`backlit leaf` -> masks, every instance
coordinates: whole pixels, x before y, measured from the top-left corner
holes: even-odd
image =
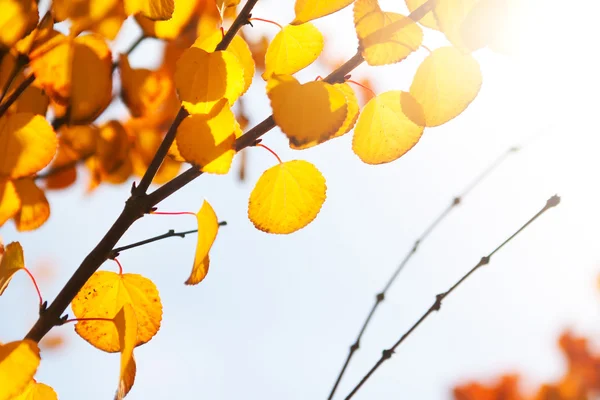
[[[21,206],[21,200],[17,194],[14,182],[5,178],[0,178],[0,226],[1,226],[18,212]]]
[[[96,148],[95,155],[86,160],[86,164],[92,173],[94,179],[99,182],[104,181],[115,184],[122,183],[129,177],[132,171],[131,161],[129,157],[130,145],[129,138],[125,129],[121,123],[117,121],[109,121],[100,127]],[[93,181],[91,187],[93,190]]]
[[[72,309],[76,318],[104,318],[112,320],[125,304],[130,304],[135,312],[138,324],[138,329],[136,347],[149,341],[159,331],[162,315],[162,306],[157,289],[153,282],[138,274],[119,274],[107,271],[97,271],[86,283],[71,303]],[[118,333],[114,324],[109,321],[79,321],[75,327],[75,331],[84,339],[98,349],[109,352],[117,352],[121,350]]]
[[[117,400],[123,399],[130,390],[133,385],[135,379],[136,367],[133,352],[137,342],[138,332],[138,323],[135,312],[131,304],[125,303],[114,319],[114,323],[119,337],[119,342],[121,350],[120,368],[119,383],[116,396]]]
[[[446,36],[451,43],[462,51],[467,52],[472,51],[463,39],[462,32],[463,24],[473,9],[480,0],[437,0],[433,12],[439,28]]]
[[[37,3],[31,0],[4,0],[1,2],[0,25],[0,47],[10,48],[30,30],[34,28],[37,23],[38,16]],[[32,20],[35,21],[32,25]]]
[[[323,36],[317,28],[309,22],[301,25],[289,25],[284,27],[273,39],[268,46],[265,57],[265,70],[262,75],[263,79],[268,80],[273,75],[291,75],[301,70],[314,62],[322,52],[324,45],[324,41]]]
[[[358,118],[360,109],[358,103],[358,101],[352,88],[346,83],[341,84],[334,84],[333,86],[345,95],[348,110],[346,118],[338,130],[331,137],[325,138],[326,140],[342,136],[352,130]],[[299,150],[309,148],[319,144],[323,142],[323,140],[318,139],[297,147],[294,143],[290,143],[291,148]]]
[[[402,91],[390,91],[381,94],[370,100],[362,111],[354,130],[353,145],[353,150],[364,163],[371,164],[381,164],[391,162],[399,158],[411,149],[421,138],[424,128],[424,118],[422,108],[410,94]]]
[[[292,24],[297,25],[331,14],[340,10],[351,4],[355,0],[296,0],[295,7],[295,14],[296,16]]]
[[[4,150],[4,155],[0,160],[0,177],[20,178],[33,174],[45,167],[54,157],[57,147],[57,140],[53,129],[44,117],[30,113],[18,113],[0,117],[0,148]]]
[[[32,379],[26,389],[17,396],[11,400],[58,400],[57,394],[51,387],[45,384],[37,382]]]
[[[236,34],[227,48],[227,50],[236,56],[244,71],[244,77],[245,83],[243,92],[244,94],[251,85],[255,72],[255,64],[249,47],[245,40],[240,36]],[[223,37],[221,31],[216,31],[204,39],[198,39],[194,45],[208,52],[213,51],[220,42]]]
[[[219,226],[217,217],[211,205],[205,200],[202,206],[196,215],[198,225],[197,244],[193,268],[191,274],[184,284],[189,285],[195,285],[202,281],[206,276],[208,272],[210,260],[209,259],[209,251],[217,235]]]
[[[476,97],[482,85],[482,75],[478,62],[469,54],[465,54],[453,47],[443,47],[435,50],[422,62],[415,75],[410,90],[411,95],[422,105],[425,118],[425,124],[430,127],[442,125],[462,113]]]
[[[0,400],[10,400],[23,391],[32,379],[40,363],[40,357],[38,345],[33,340],[24,340],[12,342],[3,345],[0,343],[0,389]]]
[[[332,85],[322,81],[317,81],[301,84],[294,78],[290,76],[274,76],[269,80],[267,88],[275,122],[287,136],[291,146],[300,147],[312,143],[319,143],[327,140],[334,136],[345,122],[348,112],[348,107],[345,94]]]
[[[288,234],[296,231],[306,226],[316,218],[326,197],[326,188],[325,179],[317,168],[309,162],[299,160],[295,160],[279,164],[265,171],[259,179],[250,196],[248,211],[249,218],[257,229],[268,233],[281,234]]]
[[[35,82],[27,87],[27,88],[11,106],[9,109],[10,113],[29,112],[45,116],[48,107],[49,101],[48,97]],[[16,65],[16,56],[10,53],[6,53],[2,58],[0,65],[0,88],[4,88]],[[18,86],[25,80],[25,76],[23,72],[19,72],[13,80],[6,93],[5,98],[11,95]]]
[[[192,17],[197,6],[198,0],[178,0],[174,2],[174,11],[170,19],[159,21],[155,21],[143,15],[139,14],[135,17],[145,35],[162,39],[175,39],[180,35],[182,30],[189,22]]]
[[[419,22],[420,24],[429,28],[436,30],[438,30],[437,22],[434,16],[433,12],[429,11]],[[427,2],[429,0],[405,0],[406,4],[408,8],[411,13]]]
[[[389,12],[383,12],[379,6],[377,0],[356,0],[354,7],[354,21],[361,51],[363,56],[369,65],[384,65],[398,62],[404,59],[420,47],[423,37],[422,29],[413,21],[402,15]]]
[[[191,115],[184,119],[178,129],[177,138],[177,147],[182,157],[188,162],[200,167],[202,171],[217,174],[225,174],[229,171],[235,152],[234,148],[236,137],[234,130],[235,124],[235,117],[225,99],[216,105],[211,114],[205,114]]]
[[[0,295],[2,295],[13,276],[16,272],[25,267],[24,262],[23,250],[19,242],[13,242],[4,247],[4,254],[0,261]]]
[[[171,18],[174,12],[175,6],[175,0],[124,0],[126,14],[131,15],[139,12],[152,20],[167,20]]]
[[[232,105],[242,93],[245,85],[243,68],[235,55],[228,51],[217,51],[209,53],[195,46],[184,51],[178,61],[175,76],[175,82],[181,101],[190,114],[208,114],[218,101],[223,98],[227,98]]]
[[[14,183],[18,196],[21,202],[21,206],[19,212],[13,217],[18,231],[30,231],[38,228],[50,217],[50,207],[47,199],[43,191],[37,187],[33,179],[28,178],[24,179],[15,180]]]

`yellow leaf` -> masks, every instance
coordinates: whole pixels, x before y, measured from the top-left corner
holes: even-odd
[[[466,16],[460,27],[460,33],[463,44],[473,51],[486,46],[498,53],[511,54],[519,50],[519,45],[526,33],[524,28],[529,22],[528,18],[532,13],[526,9],[527,3],[519,0],[480,0],[470,11]]]
[[[420,27],[410,19],[402,15],[389,12],[383,12],[379,6],[377,0],[356,0],[354,7],[354,21],[359,42],[359,47],[367,63],[374,66],[400,62],[420,47],[423,37],[423,33]]]
[[[410,90],[411,95],[422,105],[425,117],[425,126],[432,127],[441,125],[461,114],[476,97],[482,85],[482,75],[478,62],[469,54],[465,54],[453,47],[443,47],[435,50],[425,59],[419,67],[414,77]]]
[[[54,33],[53,26],[55,22],[51,14],[46,14],[33,31],[14,45],[15,49],[19,53],[25,55],[29,55],[31,51],[35,49],[46,42],[51,39]],[[35,22],[37,23],[37,18]]]
[[[46,166],[55,155],[57,147],[57,140],[53,129],[44,117],[30,113],[18,113],[0,117],[0,149],[4,149],[3,156],[0,160],[0,177],[18,178],[32,175]]]
[[[0,178],[0,226],[1,226],[18,212],[21,206],[21,201],[16,191],[13,181],[6,179]]]
[[[163,134],[155,129],[150,127],[140,126],[135,126],[130,121],[126,127],[128,131],[134,138],[129,154],[134,174],[140,177],[144,175],[163,139]],[[170,157],[166,157],[157,172],[152,182],[158,184],[163,184],[175,177],[180,170],[181,162],[174,160]]]
[[[228,46],[227,50],[236,56],[244,71],[244,76],[245,84],[242,94],[245,93],[251,84],[255,73],[255,64],[249,47],[245,40],[240,36],[236,35]],[[222,38],[222,33],[219,31],[215,31],[210,35],[203,39],[199,37],[194,46],[209,52],[213,51],[220,42]]]
[[[187,111],[193,114],[208,114],[218,101],[225,97],[232,105],[242,93],[245,85],[243,68],[235,55],[228,51],[217,51],[210,53],[196,47],[191,47],[183,52],[177,63],[175,75],[175,83],[181,100]]]
[[[24,390],[32,379],[40,363],[40,358],[38,345],[33,340],[24,340],[11,342],[0,346],[0,400],[9,400],[13,398]]]
[[[119,32],[125,20],[127,19],[122,2],[117,2],[104,17],[98,20],[90,21],[85,21],[75,28],[79,32],[86,30],[96,33],[111,41],[115,39]]]
[[[162,306],[157,289],[153,282],[143,276],[135,274],[119,274],[107,271],[98,271],[89,279],[71,303],[75,318],[104,318],[112,320],[125,304],[130,304],[134,309],[138,324],[137,340],[136,345],[138,346],[149,341],[159,331],[162,315]],[[109,321],[79,321],[75,327],[75,331],[84,339],[98,349],[109,352],[117,352],[121,350],[118,333],[114,325]]]
[[[109,121],[100,127],[95,156],[87,159],[86,164],[91,171],[100,181],[104,181],[115,184],[124,182],[130,175],[132,171],[132,166],[129,157],[130,145],[129,138],[125,129],[119,121]]]
[[[154,21],[151,19],[142,15],[136,15],[136,20],[142,29],[145,35],[162,39],[175,39],[180,35],[183,29],[190,21],[197,6],[198,0],[177,0],[174,5],[174,11],[171,18],[163,21]]]
[[[317,168],[310,163],[302,160],[295,160],[279,164],[265,171],[259,179],[250,196],[248,211],[249,218],[257,229],[268,233],[281,234],[288,234],[296,231],[306,226],[316,218],[326,197],[326,188],[325,179]]]
[[[338,137],[339,137],[349,132],[354,126],[358,118],[360,110],[356,96],[349,84],[344,83],[342,84],[334,84],[333,86],[341,92],[343,93],[346,99],[348,110],[346,118],[338,130],[331,137],[319,138],[303,145],[297,146],[290,142],[290,147],[299,150],[305,149],[316,146],[324,141]]]
[[[3,0],[1,3],[2,12],[0,14],[0,47],[10,48],[30,30],[34,28],[37,23],[38,16],[37,3],[31,0]],[[35,20],[35,22],[32,27],[32,20]]]
[[[204,172],[219,174],[225,174],[229,171],[235,152],[234,146],[236,138],[234,130],[235,117],[225,99],[215,106],[210,115],[193,115],[186,117],[177,130],[177,147],[182,157],[188,162],[199,167]]]
[[[76,20],[84,18],[95,21],[104,18],[115,4],[117,3],[117,0],[54,0],[51,4],[52,13],[57,22],[67,19]]]
[[[48,106],[49,100],[45,93],[38,87],[35,82],[27,87],[27,88],[11,106],[9,109],[10,113],[29,112],[45,116]],[[0,88],[4,88],[16,65],[16,56],[10,53],[6,53],[2,58],[0,65]],[[13,80],[6,93],[5,98],[11,95],[14,91],[25,79],[25,75],[20,71]]]
[[[472,51],[463,39],[462,32],[463,24],[473,9],[480,0],[437,0],[433,12],[439,28],[446,36],[451,43],[456,47],[465,52]]]
[[[38,228],[50,217],[50,207],[47,199],[43,191],[37,187],[33,179],[28,178],[14,181],[17,194],[21,202],[21,206],[19,211],[14,217],[15,223],[18,231],[30,231]]]
[[[351,4],[355,0],[296,0],[295,7],[295,20],[290,24],[297,25],[331,14],[340,10]]]
[[[4,254],[0,260],[0,295],[2,295],[13,276],[17,271],[24,268],[24,261],[23,250],[19,242],[13,242],[4,247]]]
[[[294,78],[290,76],[274,76],[269,80],[267,88],[275,122],[287,136],[291,146],[300,147],[312,143],[319,143],[327,140],[334,136],[345,122],[348,112],[348,107],[345,94],[332,85],[322,81],[318,81],[301,84]]]
[[[135,379],[136,367],[133,355],[133,351],[136,345],[138,336],[138,323],[134,309],[131,305],[126,302],[114,318],[115,327],[118,333],[121,352],[120,368],[119,383],[117,391],[116,399],[120,400],[124,398],[130,390],[133,385]]]
[[[149,114],[156,113],[165,102],[174,88],[171,78],[165,70],[152,71],[147,69],[131,69],[127,56],[122,54],[120,57],[119,66],[121,74],[121,95],[125,104],[129,109],[132,116],[137,118]]]
[[[317,28],[309,22],[298,26],[293,25],[289,25],[283,28],[272,40],[267,49],[265,57],[265,70],[261,77],[266,81],[273,75],[291,75],[303,69],[315,61],[322,52],[324,45],[324,41],[323,36]]]
[[[435,18],[433,12],[429,12],[418,22],[422,25],[435,30],[439,30],[436,19]],[[405,0],[406,4],[408,8],[411,13],[427,2],[429,0]]]
[[[193,268],[189,277],[184,284],[189,285],[195,285],[202,281],[207,275],[210,263],[209,258],[209,251],[217,235],[219,226],[217,217],[211,205],[205,200],[202,206],[196,215],[198,226],[197,244]]]
[[[131,15],[139,12],[152,20],[167,20],[171,18],[175,8],[175,0],[124,0],[126,14]]]
[[[26,389],[17,396],[11,399],[14,400],[58,400],[56,392],[49,386],[45,384],[37,382],[33,379],[32,379]]]
[[[421,138],[424,128],[424,118],[422,108],[410,94],[402,91],[390,91],[381,94],[370,100],[362,111],[354,130],[353,145],[353,150],[364,163],[371,164],[379,164],[388,163],[399,158],[411,149]]]

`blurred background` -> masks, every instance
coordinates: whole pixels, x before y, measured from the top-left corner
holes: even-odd
[[[126,272],[142,274],[157,283],[164,309],[161,329],[153,340],[135,351],[138,369],[136,382],[128,398],[283,399],[311,399],[326,398],[365,317],[379,292],[417,237],[481,172],[512,146],[523,146],[521,151],[511,155],[454,210],[420,247],[378,310],[337,392],[342,399],[388,348],[419,318],[440,294],[537,212],[550,196],[559,193],[563,202],[514,240],[445,301],[441,311],[431,316],[354,397],[358,399],[450,399],[454,386],[473,380],[488,382],[505,373],[522,373],[521,389],[533,394],[542,383],[559,380],[567,368],[556,342],[565,329],[590,338],[593,346],[599,347],[600,198],[600,134],[595,118],[598,112],[599,66],[594,39],[599,36],[593,16],[598,6],[590,2],[552,2],[537,3],[519,32],[520,53],[508,58],[483,49],[476,53],[485,81],[478,97],[462,115],[444,126],[427,130],[419,144],[399,161],[381,166],[366,166],[351,152],[351,133],[307,151],[290,150],[284,135],[276,129],[264,136],[264,142],[285,160],[304,159],[314,163],[327,179],[327,199],[317,219],[305,229],[288,236],[269,235],[255,229],[247,217],[248,195],[262,172],[276,160],[262,149],[247,149],[246,180],[237,177],[239,155],[228,176],[205,175],[159,205],[161,211],[196,211],[207,198],[221,220],[226,220],[211,251],[211,267],[207,277],[198,287],[184,287],[194,257],[195,237],[172,238],[122,253],[119,258]],[[66,190],[48,193],[53,215],[43,227],[31,233],[18,233],[10,222],[0,230],[5,242],[20,241],[25,251],[26,264],[38,278],[44,299],[51,300],[120,213],[132,182],[115,186],[105,184],[87,194],[87,175],[81,172],[78,184]],[[61,399],[112,399],[119,372],[119,355],[100,352],[74,334],[73,324],[55,328],[48,337],[64,343],[42,352],[43,361],[35,379],[53,386]],[[355,53],[357,44],[350,8],[314,22],[326,37],[326,49],[319,62],[296,75],[304,82],[323,76]],[[5,342],[22,338],[37,318],[37,297],[26,274],[17,274],[0,300],[0,339]],[[352,74],[355,79],[369,78],[377,94],[392,89],[408,89],[415,71],[428,52],[420,49],[403,63],[386,67],[361,67]],[[195,220],[187,216],[147,216],[134,225],[119,244],[126,244],[172,230],[195,229]],[[262,79],[257,75],[244,103],[252,126],[271,114]],[[293,19],[293,1],[260,0],[252,15],[285,24]],[[132,67],[156,68],[162,58],[162,44],[148,38],[130,55]],[[127,21],[112,47],[123,52],[140,34],[134,20]],[[277,27],[259,23],[243,29],[250,41],[277,34]],[[428,30],[424,42],[430,49],[446,44],[443,35]],[[100,119],[128,118],[124,105],[116,103]],[[380,1],[383,9],[407,14],[403,1]],[[116,264],[107,261],[102,268],[116,272]]]

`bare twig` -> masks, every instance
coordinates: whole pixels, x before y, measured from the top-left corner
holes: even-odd
[[[0,117],[3,116],[10,107],[36,79],[35,75],[31,72],[21,83],[1,105],[0,103]]]
[[[482,257],[480,261],[452,286],[446,291],[436,296],[435,300],[431,306],[399,339],[392,347],[383,351],[381,357],[369,371],[354,388],[345,399],[350,400],[364,384],[383,363],[392,357],[395,351],[427,317],[435,311],[439,311],[442,305],[442,301],[452,293],[459,286],[476,271],[483,266],[489,264],[491,257],[503,248],[507,244],[543,214],[550,209],[556,206],[560,203],[560,197],[556,195],[547,200],[545,206],[520,228],[486,256]]]
[[[191,230],[179,232],[174,232],[176,231],[172,229],[164,234],[160,235],[147,239],[127,245],[113,249],[110,253],[108,257],[110,259],[115,259],[123,251],[138,247],[154,242],[162,240],[168,238],[172,237],[176,237],[185,238],[186,235],[198,232],[198,229]],[[220,226],[226,226],[228,222],[222,221],[217,224]]]
[[[138,38],[124,53],[124,54],[128,56],[148,37],[142,34]],[[118,59],[113,62],[112,67],[112,71],[114,72],[118,66],[119,64],[119,59]]]

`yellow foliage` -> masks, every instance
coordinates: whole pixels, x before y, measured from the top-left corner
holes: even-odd
[[[125,10],[126,14],[129,15],[139,13],[153,20],[167,20],[171,18],[174,12],[175,6],[175,0],[124,0]]]
[[[215,105],[223,98],[227,98],[232,105],[242,93],[245,85],[244,76],[244,69],[234,54],[228,51],[217,51],[210,53],[198,48],[195,43],[194,46],[184,51],[177,63],[175,75],[175,83],[181,100],[186,110],[192,114],[208,114]]]
[[[12,113],[25,112],[29,112],[45,116],[48,107],[49,101],[48,97],[35,83],[27,87],[27,88],[11,106],[8,111]],[[0,65],[0,88],[4,88],[16,65],[16,57],[10,53],[6,53],[2,58]],[[23,72],[19,71],[7,91],[5,98],[10,96],[14,91],[25,79]]]
[[[259,179],[250,196],[248,210],[248,216],[257,229],[268,233],[281,234],[287,234],[292,233],[306,226],[316,218],[326,197],[326,188],[325,179],[317,168],[309,162],[299,160],[295,160],[279,164],[265,171]]]
[[[211,205],[205,200],[202,206],[196,215],[198,226],[197,243],[194,261],[193,268],[189,277],[184,284],[189,285],[195,285],[202,281],[207,275],[210,263],[209,254],[210,249],[216,238],[219,226],[217,217]]]
[[[301,84],[294,78],[290,76],[273,76],[267,87],[275,122],[287,136],[291,146],[300,147],[313,143],[320,143],[329,139],[335,135],[345,122],[348,112],[348,107],[345,94],[332,85],[322,81],[318,81]]]
[[[295,20],[290,24],[297,25],[331,14],[340,10],[351,4],[355,0],[296,0],[295,7]]]
[[[414,77],[410,90],[411,95],[422,105],[425,118],[425,126],[432,127],[441,125],[461,114],[476,97],[482,85],[482,75],[478,62],[469,54],[465,54],[454,47],[443,47],[435,50],[425,59],[419,67]]]
[[[127,18],[124,9],[123,2],[118,1],[108,12],[102,19],[95,21],[85,21],[78,26],[74,25],[73,29],[80,32],[84,30],[88,30],[97,33],[105,38],[109,40],[115,40],[124,22]]]
[[[45,384],[36,382],[33,378],[29,383],[25,390],[11,400],[58,400],[56,392],[49,386]]]
[[[96,144],[96,151],[94,156],[87,159],[86,163],[92,174],[91,190],[102,181],[113,183],[123,183],[130,175],[132,171],[132,166],[129,157],[129,153],[130,147],[129,138],[125,129],[121,123],[117,121],[109,121],[100,127]]]
[[[418,22],[422,25],[435,30],[439,29],[435,18],[433,12],[429,12]],[[411,13],[424,4],[429,0],[405,0],[406,4],[408,8]]]
[[[162,306],[157,289],[152,281],[140,275],[134,274],[119,274],[107,271],[98,271],[92,275],[73,300],[71,305],[75,318],[103,318],[113,320],[126,303],[132,306],[138,323],[136,347],[149,341],[159,331],[162,315]],[[74,329],[80,336],[98,349],[108,352],[117,352],[122,350],[119,339],[119,334],[114,324],[109,321],[99,320],[101,321],[78,321]]]
[[[293,25],[289,25],[283,28],[273,39],[268,46],[265,57],[265,70],[262,75],[263,79],[268,80],[273,75],[291,75],[306,67],[315,61],[322,52],[324,45],[324,40],[322,35],[318,29],[310,23],[306,23],[298,26]]]
[[[176,0],[175,2],[173,16],[169,19],[161,21],[155,21],[141,14],[136,15],[136,20],[142,29],[145,35],[162,39],[174,39],[181,34],[181,32],[185,26],[189,23],[197,7],[198,0]]]
[[[3,151],[4,156],[0,160],[0,178],[7,177],[15,179],[32,175],[46,166],[52,159],[56,153],[57,145],[56,135],[48,122],[41,116],[30,113],[18,113],[0,117],[0,147]]]
[[[423,37],[423,33],[420,27],[410,19],[402,15],[389,12],[383,12],[379,6],[377,0],[356,0],[354,7],[354,21],[359,42],[359,47],[367,63],[374,66],[395,63],[401,61],[420,47]]]
[[[353,150],[364,163],[371,164],[379,164],[388,163],[397,159],[410,150],[421,138],[424,128],[424,117],[421,105],[408,93],[400,91],[390,91],[381,94],[370,100],[362,111],[354,130],[353,145]]]
[[[23,251],[22,247],[19,242],[12,242],[5,247],[3,256],[0,259],[0,295],[2,295],[13,276],[16,272],[25,267]]]
[[[0,226],[1,226],[18,212],[21,206],[20,199],[18,195],[13,181],[6,179],[0,178]]]
[[[14,181],[15,188],[20,201],[21,207],[14,217],[15,224],[18,231],[30,231],[38,228],[50,217],[50,207],[47,199],[43,191],[37,187],[33,179],[27,178]]]
[[[114,321],[115,327],[118,333],[121,351],[120,368],[119,383],[115,399],[120,400],[126,396],[132,387],[135,379],[136,369],[135,361],[133,355],[133,351],[136,345],[138,334],[138,323],[134,309],[131,304],[126,303],[115,316]]]
[[[204,172],[219,174],[225,174],[229,171],[235,152],[234,146],[236,138],[235,131],[235,117],[227,102],[223,100],[215,106],[210,115],[192,115],[186,118],[178,128],[177,141],[177,147],[182,157],[188,162],[198,167]]]
[[[22,38],[37,25],[38,15],[37,3],[33,0],[4,0],[1,2],[0,25],[0,47],[11,48],[18,40]]]
[[[32,379],[39,365],[40,361],[39,349],[37,343],[31,340],[22,340],[0,345],[0,400],[10,400],[23,391]]]

